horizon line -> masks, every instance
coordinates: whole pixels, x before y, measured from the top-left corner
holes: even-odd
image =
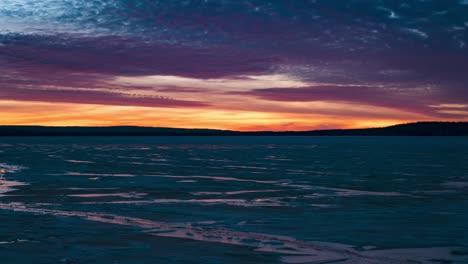
[[[321,131],[337,131],[356,130],[371,129],[388,128],[397,126],[414,124],[431,123],[445,123],[443,124],[452,123],[468,123],[468,121],[414,121],[416,122],[399,123],[392,125],[369,127],[345,128],[331,128],[323,129],[301,130],[253,130],[247,131],[226,129],[210,128],[188,128],[174,127],[152,126],[125,125],[99,126],[92,125],[84,126],[76,126],[72,125],[68,126],[58,125],[7,125],[0,125],[0,128],[11,127],[25,128],[29,127],[44,128],[126,128],[161,129],[191,130],[207,130],[224,132],[247,133],[286,133],[291,132],[293,133]]]

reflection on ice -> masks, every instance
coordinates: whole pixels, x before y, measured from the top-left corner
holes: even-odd
[[[372,196],[404,196],[404,194],[397,192],[386,192],[366,191],[350,189],[338,188],[334,188],[319,186],[307,185],[299,184],[283,183],[279,183],[280,186],[291,187],[306,190],[327,191],[324,193],[314,193],[309,195],[305,195],[304,197],[315,198],[319,197],[336,196],[340,197],[353,196],[365,196],[363,195]]]
[[[443,145],[432,140],[412,139],[407,141],[411,146],[391,143],[392,139],[319,139],[305,138],[300,140],[322,142],[313,149],[308,145],[273,144],[269,145],[247,144],[204,145],[154,144],[148,139],[117,139],[113,144],[102,143],[101,138],[73,138],[74,144],[21,144],[3,145],[0,162],[0,237],[0,247],[10,258],[7,262],[16,263],[14,258],[26,253],[39,263],[57,263],[42,254],[56,249],[49,242],[71,246],[59,257],[68,259],[78,252],[111,252],[113,245],[100,242],[122,238],[119,243],[133,246],[120,252],[124,262],[139,253],[142,263],[154,260],[147,256],[166,259],[162,263],[180,261],[160,252],[150,252],[148,248],[167,243],[168,250],[182,250],[181,254],[207,249],[203,257],[193,259],[193,263],[242,263],[247,262],[270,263],[355,263],[359,264],[422,263],[468,263],[466,248],[438,248],[434,246],[465,246],[466,190],[466,142],[449,140]],[[316,242],[311,240],[340,241],[357,246]],[[44,243],[30,244],[16,238],[28,238]],[[101,238],[94,236],[112,230],[112,236]],[[23,164],[31,169],[22,173],[22,167],[8,164]],[[102,256],[100,263],[109,263],[115,260]],[[434,156],[433,150],[443,146],[441,152]],[[428,164],[440,164],[446,166],[425,166]],[[120,229],[117,225],[134,227]],[[135,145],[131,140],[144,142]],[[182,245],[173,247],[173,241]],[[147,239],[156,235],[159,239]],[[80,259],[78,263],[89,263]]]
[[[131,198],[140,198],[148,194],[144,193],[139,193],[131,192],[129,193],[97,193],[77,194],[71,194],[67,196],[71,197],[90,198],[112,197]]]
[[[176,182],[183,183],[195,183],[198,181],[194,180],[180,180]]]
[[[442,185],[449,187],[461,188],[468,187],[468,182],[464,182],[458,181],[459,182],[451,181],[452,182],[447,182]]]
[[[26,167],[15,165],[11,165],[4,163],[0,163],[0,175],[2,175],[8,173],[13,173],[26,169]]]
[[[364,263],[369,264],[395,264],[414,263],[431,264],[436,257],[440,262],[463,262],[468,261],[468,255],[453,253],[462,248],[438,248],[416,249],[370,250],[358,250],[351,246],[331,243],[309,242],[297,240],[291,237],[238,231],[211,227],[209,223],[204,225],[195,225],[191,223],[174,223],[160,222],[137,218],[121,216],[113,214],[58,210],[30,207],[20,203],[0,203],[0,209],[36,214],[49,215],[64,217],[78,217],[90,221],[111,224],[138,227],[146,230],[146,234],[162,237],[171,237],[192,240],[250,247],[259,251],[275,253],[282,256],[282,261],[286,263],[328,263],[332,262],[350,264]]]
[[[280,192],[283,190],[240,190],[242,191],[238,191],[220,192],[194,192],[191,194],[196,195],[236,195],[240,194],[257,193],[263,193],[276,192]]]
[[[150,204],[190,204],[211,205],[215,205],[224,204],[232,206],[251,207],[274,207],[287,206],[287,204],[278,201],[273,199],[256,199],[252,200],[236,199],[190,199],[186,200],[178,199],[157,199],[153,200],[141,200],[119,201],[90,202],[83,202],[80,204],[133,204],[137,205]]]
[[[64,175],[67,176],[78,176],[95,177],[135,177],[135,175],[129,174],[109,174],[93,173],[89,173],[71,172],[66,172],[62,174],[51,174],[49,175],[60,176]]]
[[[279,183],[278,181],[262,180],[248,179],[244,179],[232,177],[214,176],[184,176],[164,175],[150,175],[152,176],[165,178],[169,178],[190,179],[206,179],[220,181],[228,181],[249,182],[269,184]]]
[[[90,164],[94,164],[95,162],[90,161],[74,160],[65,160],[66,162],[73,163],[81,163]]]
[[[3,163],[0,163],[0,197],[5,195],[5,193],[10,192],[16,190],[16,189],[12,187],[28,185],[26,183],[15,181],[8,180],[4,178],[4,175],[11,173],[15,173],[21,170],[25,169],[25,167],[21,166],[11,165]]]
[[[20,182],[14,181],[8,181],[0,177],[0,197],[4,195],[6,193],[16,190],[14,187],[19,186],[23,186],[28,184]]]
[[[32,242],[37,242],[35,241],[34,241],[26,239],[15,239],[17,240],[9,241],[0,241],[0,245],[11,244],[19,243]]]
[[[184,179],[205,179],[217,181],[225,181],[248,182],[271,185],[281,187],[285,187],[295,189],[315,191],[319,191],[319,193],[315,193],[303,196],[305,197],[314,198],[318,197],[335,196],[345,197],[346,196],[403,196],[408,195],[397,192],[385,192],[367,191],[350,189],[340,188],[332,188],[328,187],[303,184],[297,184],[291,183],[286,180],[259,180],[250,178],[246,179],[241,178],[218,176],[186,176],[164,175],[149,175],[154,177]],[[229,195],[253,192],[271,192],[272,190],[245,190],[247,191],[231,192],[194,192],[195,195],[206,195],[210,194],[217,195],[224,194]],[[281,190],[273,190],[277,191]]]

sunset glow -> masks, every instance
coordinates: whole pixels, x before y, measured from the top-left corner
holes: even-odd
[[[468,121],[468,75],[467,22],[455,14],[468,11],[468,5],[452,0],[438,7],[416,2],[422,19],[409,12],[405,6],[388,3],[364,8],[353,1],[346,5],[333,1],[311,1],[307,4],[260,1],[190,1],[178,4],[158,2],[141,4],[136,1],[57,1],[8,0],[0,2],[0,121],[4,125],[101,126],[121,125],[248,130],[303,130],[337,128],[376,127],[423,120]],[[334,19],[334,12],[341,12],[342,17]]]

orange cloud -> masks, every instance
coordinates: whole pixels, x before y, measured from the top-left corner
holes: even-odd
[[[248,111],[231,109],[169,108],[160,108],[82,104],[63,103],[27,102],[2,100],[0,104],[0,119],[4,125],[36,125],[59,126],[103,126],[128,125],[162,127],[199,128],[210,128],[249,131],[268,130],[281,131],[344,128],[363,127],[377,127],[418,120],[416,119],[400,119],[365,117],[353,117],[341,118],[331,115],[308,113],[289,113],[266,111]],[[323,108],[327,104],[321,104]]]

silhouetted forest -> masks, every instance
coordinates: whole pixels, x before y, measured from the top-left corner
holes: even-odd
[[[0,126],[0,136],[468,136],[468,122],[418,122],[414,123],[402,124],[381,128],[347,129],[300,131],[272,132],[273,131],[250,132],[243,132],[226,130],[204,129],[189,129],[129,126],[97,127],[57,127],[35,126]]]

